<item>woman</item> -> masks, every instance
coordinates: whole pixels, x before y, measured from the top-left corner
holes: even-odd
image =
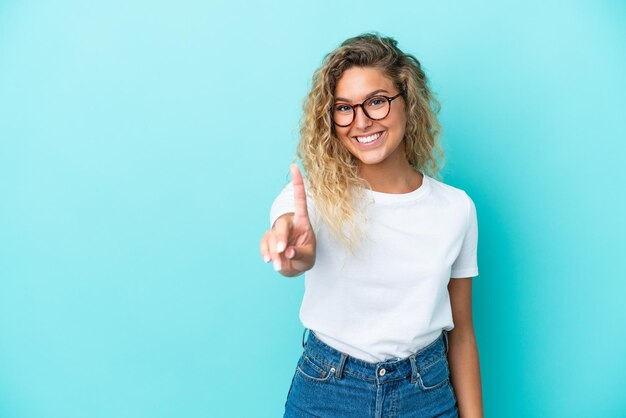
[[[437,156],[444,156],[438,141],[440,129],[436,116],[440,106],[427,85],[427,79],[416,57],[402,52],[394,39],[374,33],[350,38],[325,57],[323,64],[314,74],[312,88],[305,102],[298,153],[307,174],[306,184],[295,163],[291,167],[292,179],[272,204],[270,216],[272,228],[261,238],[261,256],[284,276],[296,276],[305,272],[305,291],[300,312],[301,322],[310,332],[297,366],[285,405],[285,417],[479,417],[483,416],[479,360],[472,318],[471,291],[472,277],[477,275],[477,217],[473,200],[463,191],[433,178],[439,171]]]

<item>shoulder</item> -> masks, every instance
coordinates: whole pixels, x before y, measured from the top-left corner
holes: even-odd
[[[476,208],[472,199],[466,191],[462,189],[429,177],[430,182],[431,194],[437,203],[437,206],[444,212],[449,214],[452,218],[465,225],[468,226],[476,222]]]
[[[431,193],[436,196],[440,197],[450,203],[459,205],[465,208],[467,208],[470,203],[473,203],[472,200],[466,191],[462,189],[443,182],[433,178],[429,177],[428,179],[430,183]]]
[[[294,187],[293,180],[290,180],[283,185],[281,190],[277,197],[275,198],[273,206],[279,207],[283,210],[282,208],[288,208],[285,210],[293,211],[295,202]],[[312,222],[317,222],[317,210],[315,201],[310,191],[308,178],[303,178],[303,181],[305,190],[307,209]]]

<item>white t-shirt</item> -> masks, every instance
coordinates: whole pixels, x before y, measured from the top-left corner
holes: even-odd
[[[313,268],[305,273],[305,290],[300,311],[300,319],[303,325],[313,331],[320,340],[340,351],[369,362],[376,362],[404,358],[435,340],[443,330],[450,330],[454,328],[447,286],[450,278],[464,278],[478,276],[477,257],[478,225],[474,202],[464,191],[436,180],[423,173],[423,182],[419,188],[407,194],[390,194],[366,190],[366,196],[374,201],[367,206],[369,239],[364,242],[353,257],[331,235],[325,224],[320,221],[313,201],[307,190],[307,205],[312,226],[316,234],[316,261]],[[282,214],[294,211],[293,183],[289,182],[273,202],[270,213],[270,226]]]

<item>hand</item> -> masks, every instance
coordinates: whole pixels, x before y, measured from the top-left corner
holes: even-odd
[[[285,276],[297,276],[312,268],[315,262],[316,244],[315,235],[312,228],[308,214],[305,189],[302,176],[296,164],[291,164],[290,168],[294,191],[295,211],[281,215],[274,223],[273,227],[265,233],[261,241],[260,250],[265,263],[272,261],[275,269]]]

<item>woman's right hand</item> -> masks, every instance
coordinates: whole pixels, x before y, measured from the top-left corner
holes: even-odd
[[[309,219],[306,200],[306,195],[302,176],[296,164],[292,164],[290,168],[294,190],[295,212],[286,213],[277,218],[272,228],[265,233],[260,244],[260,250],[266,264],[272,260],[275,270],[288,277],[297,276],[312,268],[315,262],[316,246],[316,239]]]

